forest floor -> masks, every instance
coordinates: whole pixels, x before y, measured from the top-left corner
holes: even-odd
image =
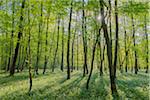
[[[45,75],[41,74],[33,77],[33,84],[32,91],[29,96],[28,92],[29,86],[28,74],[27,70],[21,73],[17,73],[12,77],[8,77],[8,73],[0,73],[0,100],[31,100],[29,99],[36,100],[112,100],[109,81],[109,76],[108,74],[104,74],[104,75],[100,77],[98,71],[94,71],[90,81],[90,86],[89,90],[86,90],[85,85],[86,87],[86,83],[87,77],[82,78],[82,73],[80,70],[79,72],[75,71],[76,72],[71,73],[71,78],[70,80],[66,80],[66,72],[62,72],[57,70],[53,73],[48,71]],[[144,73],[145,72],[140,72],[136,75],[132,73],[124,73],[122,74],[118,73],[117,78],[117,87],[119,95],[119,99],[122,100],[128,100],[126,99],[133,100],[149,100],[150,90],[149,84],[150,80],[149,75]],[[42,69],[38,72],[42,73]]]

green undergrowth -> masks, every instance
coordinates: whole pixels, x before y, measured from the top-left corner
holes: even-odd
[[[0,73],[0,100],[112,100],[111,91],[110,89],[109,76],[108,74],[104,74],[103,76],[99,76],[99,73],[96,71],[93,72],[90,82],[88,91],[85,87],[86,87],[87,75],[86,77],[82,77],[82,72],[80,71],[75,71],[71,73],[71,78],[70,80],[66,80],[67,74],[66,76],[66,71],[62,72],[58,70],[57,69],[54,73],[48,71],[45,75],[41,74],[37,75],[39,76],[33,76],[33,85],[32,90],[29,95],[28,91],[29,87],[28,73],[29,72],[25,71],[21,73],[16,73],[13,77],[9,77],[8,74],[4,73]],[[117,87],[119,95],[119,100],[149,100],[149,90],[150,92],[149,83],[150,80],[148,74],[143,73],[145,72],[141,72],[137,75],[133,74],[134,73],[129,73],[117,74],[117,78],[116,83],[117,81]],[[42,73],[42,70],[40,70],[40,73]]]

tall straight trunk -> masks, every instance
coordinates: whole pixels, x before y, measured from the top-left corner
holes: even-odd
[[[38,41],[37,52],[37,56],[35,68],[35,72],[38,76],[39,73],[38,72],[39,63],[40,57],[40,52],[41,38],[41,32],[42,22],[43,10],[42,12],[43,8],[43,2],[41,0],[41,10],[40,14],[41,12],[40,17],[39,29],[38,36]]]
[[[31,65],[31,50],[30,46],[31,36],[31,31],[30,33],[31,29],[30,26],[31,28],[30,21],[30,0],[28,0],[28,26],[29,24],[28,31],[28,35],[29,33],[28,40],[28,44],[27,53],[27,57],[28,63],[27,64],[29,67],[29,72],[28,70],[29,74],[29,94],[32,88],[32,78]]]
[[[73,6],[72,8],[73,4],[73,0],[71,2],[71,3],[70,7],[71,5],[70,9],[69,22],[68,31],[68,35],[67,48],[67,79],[70,79],[70,64],[69,60],[70,52],[70,42],[71,32],[71,28],[72,14],[72,10]]]
[[[23,20],[23,12],[25,4],[25,0],[22,0],[22,4],[21,9],[20,18],[19,31],[17,39],[17,43],[15,49],[15,54],[14,55],[12,64],[10,70],[10,76],[14,75],[15,71],[15,66],[18,55],[19,48],[20,44],[20,41],[22,36],[23,28],[22,24]]]
[[[40,40],[39,39],[40,37],[38,32],[38,41],[37,52],[36,63],[35,68],[35,72],[38,76],[38,72],[39,62],[39,54],[40,50],[39,52],[40,44]]]
[[[62,21],[62,49],[61,58],[62,56],[61,61],[61,71],[63,71],[64,67],[64,21]]]
[[[119,29],[118,24],[118,11],[117,4],[117,0],[115,0],[115,18],[116,30],[115,29],[116,32],[115,45],[114,60],[114,66],[113,64],[114,70],[114,75],[116,78],[116,69],[117,65],[118,51],[118,39],[119,41],[118,33]]]
[[[72,51],[71,64],[72,62],[71,67],[72,67],[71,71],[73,71],[74,68],[75,70],[74,63],[74,45],[75,39],[77,28],[77,17],[76,15],[76,19],[75,23],[76,21],[75,30],[73,34],[72,47],[71,51],[72,49]]]
[[[135,37],[135,33],[134,20],[133,15],[131,16],[132,22],[132,30],[133,34],[132,39],[133,37],[134,49],[135,47],[136,48]],[[134,63],[135,74],[139,73],[138,72],[137,59],[137,53],[136,49],[134,51],[134,61],[135,65]]]
[[[77,33],[77,71],[79,68],[79,35]]]
[[[146,21],[147,17],[145,13],[145,19],[144,17],[145,21],[145,29],[144,27],[145,32],[146,44],[146,71],[144,72],[148,73],[149,69],[149,44],[148,39],[147,26],[147,19]]]
[[[26,61],[28,58],[27,59],[28,55],[28,41],[27,41],[25,46],[23,46],[22,57],[22,63],[20,67],[20,71],[24,71],[23,70],[25,66],[28,67],[28,63]],[[27,34],[24,35],[25,38],[23,38],[23,41],[25,41],[27,36]],[[28,0],[28,2],[29,2],[29,1]],[[29,15],[28,14],[28,16],[29,16]],[[29,18],[28,17],[28,19],[29,19]]]
[[[72,46],[72,52],[71,63],[72,63],[71,66],[72,67],[71,70],[72,72],[74,68],[74,42],[75,40],[76,28],[75,31],[73,35]]]
[[[47,20],[47,24],[46,28],[47,26],[46,31],[45,38],[46,36],[45,45],[45,57],[44,66],[43,73],[44,75],[47,67],[48,59],[47,53],[48,49],[47,51],[48,47],[47,49],[48,43],[48,39],[47,41],[48,36],[49,24],[49,19],[50,13],[48,8],[48,15]]]
[[[106,22],[105,24],[104,13],[104,9],[103,2],[105,1],[102,0],[98,0],[100,1],[101,13],[101,20],[102,26],[104,33],[104,35],[107,47],[107,55],[108,59],[109,71],[110,75],[109,73],[110,77],[111,89],[113,95],[118,95],[116,85],[114,71],[114,67],[112,65],[112,58],[111,54],[112,56],[111,42],[111,41],[108,34],[107,27]]]
[[[83,76],[84,78],[85,74],[88,74],[87,61],[87,37],[86,39],[87,35],[86,37],[87,34],[85,34],[86,32],[85,17],[84,4],[85,3],[84,0],[82,2],[83,11],[82,9],[82,36],[83,40],[84,54],[84,59],[83,72]]]
[[[59,45],[58,47],[59,43],[59,34],[60,22],[60,16],[58,16],[58,23],[57,30],[58,28],[57,36],[57,40],[56,49],[54,55],[54,60],[52,68],[52,72],[54,72],[56,61],[56,60],[58,49]]]
[[[128,55],[127,44],[126,40],[127,42],[127,33],[125,27],[124,25],[124,36],[125,49],[125,61],[126,59],[125,68],[125,72],[129,71],[128,70],[128,65],[127,67],[128,63]],[[124,24],[125,26],[125,23],[126,21],[124,16]]]
[[[109,30],[110,36],[111,48],[112,50],[112,29],[111,20],[112,20],[111,16],[112,14],[111,13],[112,9],[111,0],[109,0]]]
[[[50,54],[50,58],[52,55],[52,51],[54,43],[54,34],[49,34],[51,35],[50,38],[51,36],[50,41],[50,48],[49,52]],[[55,33],[56,27],[56,23],[55,23],[53,32],[51,33]],[[52,59],[51,57],[50,61],[51,67],[52,65]]]
[[[14,47],[13,49],[14,45],[13,43],[14,33],[14,20],[15,6],[15,2],[16,1],[12,0],[12,26],[11,24],[12,29],[11,34],[10,45],[10,49],[8,61],[7,70],[8,72],[10,69],[11,61],[13,57],[13,52],[12,54]]]
[[[9,57],[8,55],[5,55],[5,70],[7,73],[7,69]],[[8,1],[6,0],[6,13],[5,11],[6,15],[7,17],[8,11]],[[9,52],[8,48],[8,44],[5,45],[5,51],[6,49],[5,53],[8,54]],[[6,30],[6,34],[5,37],[6,35],[5,39],[6,37],[6,42],[8,42],[8,32]],[[6,27],[8,27],[8,24],[6,24]]]
[[[86,21],[87,23],[87,18],[85,16],[85,26],[84,24],[85,30],[85,38],[86,42],[85,43],[86,55],[86,63],[87,65],[87,60],[88,62],[87,57],[88,53],[87,40],[87,28]],[[85,66],[86,72],[87,75],[88,73],[88,65]]]
[[[96,40],[93,45],[92,56],[91,67],[89,76],[87,80],[86,89],[90,88],[89,87],[89,84],[92,73],[93,69],[94,61],[95,56],[95,52],[98,41],[100,37],[100,33],[101,29],[100,27],[99,32],[96,37]]]

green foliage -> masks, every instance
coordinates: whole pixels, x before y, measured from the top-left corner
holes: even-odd
[[[149,11],[149,2],[141,2],[130,0],[132,1],[124,2],[123,1],[123,5],[124,6],[120,7],[120,11],[121,9],[122,13],[133,14],[135,15],[143,13],[141,14],[145,13],[146,15]]]

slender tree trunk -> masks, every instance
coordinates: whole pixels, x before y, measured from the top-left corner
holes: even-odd
[[[70,64],[69,60],[70,56],[69,58],[70,54],[70,44],[71,30],[71,26],[72,16],[72,12],[73,0],[71,2],[70,12],[69,21],[68,31],[68,35],[67,48],[67,79],[70,79]]]
[[[53,65],[52,72],[54,72],[54,69],[55,67],[57,54],[59,45],[59,34],[60,22],[60,16],[58,16],[58,28],[57,26],[58,30],[57,35],[57,40],[56,49],[54,55],[54,60]]]
[[[5,55],[5,71],[7,72],[8,61],[9,59],[9,55]],[[6,2],[6,12],[5,13],[7,17],[8,13],[8,1],[6,0],[5,4]],[[5,47],[5,53],[8,54],[9,52],[8,48],[9,50],[8,45],[9,44],[6,44]],[[5,39],[6,37],[6,42],[10,42],[8,40],[8,32],[6,30],[6,35]],[[8,27],[8,24],[6,24],[6,27]]]
[[[49,36],[53,38],[50,38],[50,48],[49,53],[50,51],[50,58],[52,55],[52,50],[54,43],[54,34],[50,34],[53,36]],[[51,33],[55,33],[56,27],[56,22],[54,26],[54,31]],[[51,67],[52,65],[52,59],[51,57],[50,61]]]
[[[77,33],[77,71],[79,68],[79,35]]]
[[[10,69],[11,61],[13,57],[13,52],[12,54],[14,47],[13,49],[14,43],[13,45],[14,32],[14,20],[15,6],[15,2],[16,1],[12,0],[12,26],[11,24],[12,29],[11,34],[10,45],[10,49],[8,61],[7,70],[8,72]]]
[[[84,0],[82,2],[83,11],[82,9],[82,36],[83,40],[84,54],[84,59],[83,72],[83,76],[84,78],[85,74],[88,74],[87,61],[87,40],[85,32],[86,33],[85,17],[84,4],[85,3]]]
[[[74,69],[75,69],[74,62],[74,45],[75,39],[77,28],[77,17],[76,15],[76,19],[75,23],[76,21],[75,30],[73,34],[72,46],[72,50],[71,48],[72,51],[71,62],[72,70],[71,68],[72,73]]]
[[[115,46],[114,59],[114,66],[113,64],[114,70],[114,75],[116,78],[116,70],[117,64],[117,60],[118,56],[117,58],[118,54],[118,43],[119,39],[118,34],[119,29],[118,24],[118,11],[117,4],[117,0],[115,0],[115,17],[116,31],[116,36],[115,40],[116,38],[115,42]]]
[[[29,36],[28,37],[28,46],[27,53],[28,51],[27,55],[28,63],[27,64],[29,67],[29,94],[31,92],[32,86],[32,77],[31,66],[32,68],[31,63],[31,51],[30,44],[31,38],[31,34],[30,29],[31,31],[30,24],[30,0],[28,0],[28,25],[29,23],[28,32]]]
[[[39,28],[38,37],[38,41],[37,52],[37,56],[35,69],[35,73],[38,75],[39,74],[38,71],[39,64],[40,56],[40,52],[41,38],[41,32],[42,22],[43,10],[42,12],[43,8],[43,2],[41,0],[41,10],[40,19]]]
[[[73,73],[74,65],[74,42],[75,40],[76,28],[75,31],[73,35],[72,46],[72,54],[71,61],[72,59],[71,63],[72,61],[71,67],[72,65],[72,70],[71,70]]]
[[[110,18],[109,23],[109,30],[110,36],[111,48],[112,50],[112,29],[111,20],[112,20],[111,16],[112,14],[111,13],[112,9],[111,0],[109,0],[109,20]]]
[[[61,69],[63,72],[64,66],[64,21],[61,23],[63,23],[62,26],[62,53],[61,56],[62,54],[61,58],[62,56],[61,61]]]
[[[22,36],[23,28],[22,24],[23,20],[23,12],[25,4],[25,0],[22,0],[21,12],[20,17],[19,31],[18,35],[17,42],[15,50],[15,54],[14,55],[12,64],[10,70],[10,76],[14,75],[15,71],[15,66],[18,54],[20,43],[20,41]]]
[[[100,51],[99,49],[100,55],[99,53],[100,59],[100,64],[99,68],[100,72],[100,76],[104,75],[103,74],[103,66],[102,65],[103,61],[102,58],[103,60],[102,54],[101,41],[101,34],[99,37],[98,44]]]
[[[132,22],[132,28],[133,34],[132,39],[133,37],[134,49],[135,47],[136,48],[135,37],[135,33],[134,20],[133,15],[131,16]],[[139,73],[138,72],[137,59],[137,53],[136,49],[134,51],[135,60],[134,58],[135,62],[134,60],[135,65],[134,66],[135,70],[135,74]]]
[[[96,41],[94,43],[93,48],[92,55],[91,68],[89,76],[87,80],[86,89],[90,88],[89,87],[89,84],[92,73],[93,69],[94,61],[95,56],[95,52],[98,41],[98,40],[100,36],[100,33],[101,29],[100,27],[99,32],[96,37]]]
[[[145,26],[144,31],[145,29],[145,34],[146,38],[145,36],[146,40],[146,71],[144,72],[148,73],[149,71],[149,44],[148,39],[147,26],[147,19],[146,21],[147,17],[145,13]]]
[[[110,77],[111,88],[112,94],[118,95],[116,85],[114,73],[114,69],[112,65],[112,58],[111,54],[112,56],[111,44],[107,29],[107,26],[105,22],[104,15],[104,9],[103,2],[105,1],[101,0],[100,0],[101,14],[101,19],[102,27],[104,32],[104,36],[106,41],[107,48],[107,52],[108,60]]]
[[[128,61],[128,55],[127,44],[126,40],[127,42],[127,33],[125,27],[124,25],[124,36],[125,49],[125,57],[126,61],[125,66],[125,72],[129,71],[128,70],[128,65],[127,67]],[[124,24],[125,26],[125,21],[126,23],[125,16],[124,18]]]
[[[49,52],[47,52],[48,50],[47,51],[48,47],[47,49],[48,43],[48,39],[47,41],[48,35],[49,25],[49,21],[50,13],[48,8],[48,14],[47,21],[47,25],[45,37],[46,37],[45,44],[45,59],[43,72],[44,75],[47,67],[48,59],[47,53]]]

